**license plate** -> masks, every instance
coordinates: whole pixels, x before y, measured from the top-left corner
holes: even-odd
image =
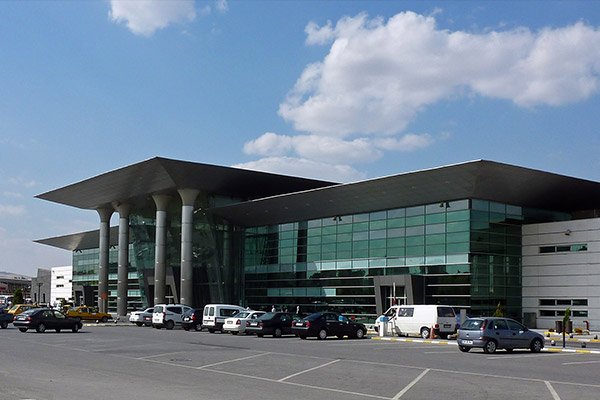
[[[443,327],[446,328],[451,328],[451,324],[444,324]]]
[[[233,321],[228,321],[225,323],[229,324],[233,324]]]
[[[299,322],[295,323],[295,326],[303,326],[303,323]]]
[[[473,341],[471,340],[462,340],[462,344],[473,344]]]
[[[249,325],[254,326],[258,326],[258,323],[256,322],[251,322],[251,324]]]

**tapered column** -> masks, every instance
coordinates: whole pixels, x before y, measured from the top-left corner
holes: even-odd
[[[99,236],[99,257],[98,280],[98,307],[101,312],[107,312],[108,306],[108,269],[109,265],[110,227],[110,219],[113,213],[113,209],[109,208],[99,208],[97,211],[100,217]]]
[[[154,288],[154,305],[165,303],[166,289],[166,247],[167,225],[167,206],[171,199],[171,197],[167,195],[154,195],[152,196],[156,206],[155,248]]]
[[[181,271],[180,294],[180,303],[193,306],[193,281],[192,258],[193,215],[195,198],[199,195],[199,190],[189,189],[178,190],[182,200],[181,245]]]
[[[128,273],[129,257],[129,214],[131,206],[127,204],[120,204],[114,208],[119,214],[118,252],[117,288],[117,313],[118,317],[126,316],[127,312]]]

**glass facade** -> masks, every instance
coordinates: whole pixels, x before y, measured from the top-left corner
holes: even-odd
[[[338,215],[325,218],[277,225],[247,228],[244,235],[244,297],[249,307],[266,309],[273,305],[293,307],[299,306],[306,311],[327,308],[365,320],[372,320],[377,316],[374,277],[408,275],[413,279],[413,298],[408,300],[416,304],[445,304],[468,309],[471,315],[490,315],[500,303],[507,315],[520,319],[521,311],[521,225],[529,221],[569,219],[567,215],[528,209],[489,201],[464,199],[453,201],[351,215]],[[400,286],[394,295],[401,301],[406,300]]]

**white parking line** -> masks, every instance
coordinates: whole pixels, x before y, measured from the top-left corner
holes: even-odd
[[[554,389],[549,381],[545,381],[545,383],[552,396],[554,400],[561,400],[557,393]]]
[[[266,353],[255,354],[250,356],[229,360],[224,361],[211,364],[204,365],[200,367],[197,367],[197,369],[202,369],[233,362],[245,360],[262,356],[267,355],[272,353],[268,352],[264,352]]]
[[[423,354],[459,354],[455,351],[432,351],[430,352],[423,352]]]
[[[341,360],[337,359],[330,362],[302,371],[295,373],[284,378],[278,380],[278,382],[283,382],[290,378],[309,372],[314,370],[319,369],[337,362]]]
[[[485,358],[490,359],[505,359],[520,358],[518,359],[525,358],[549,357],[562,356],[579,356],[582,354],[578,353],[566,353],[562,354],[556,353],[540,353],[536,354],[522,354],[508,355],[502,356],[504,355],[490,356]]]
[[[418,376],[404,388],[397,394],[394,396],[392,400],[396,400],[399,399],[411,388],[426,374],[430,371],[430,369],[426,369]]]
[[[600,361],[583,361],[579,362],[574,362],[562,363],[562,365],[568,365],[583,364],[600,363]]]

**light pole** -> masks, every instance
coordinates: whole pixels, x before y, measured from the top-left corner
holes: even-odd
[[[41,287],[43,284],[43,282],[37,282],[38,288],[37,299],[37,303],[39,306],[40,302],[40,293]]]

